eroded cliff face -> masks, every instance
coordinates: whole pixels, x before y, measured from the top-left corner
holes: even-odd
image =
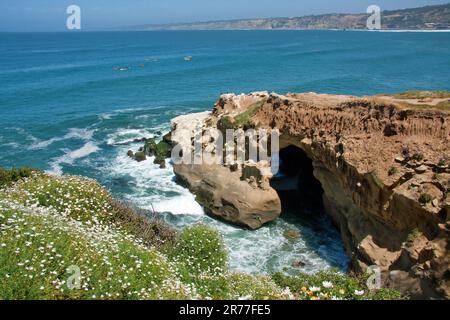
[[[341,232],[347,252],[352,258],[351,271],[363,273],[369,265],[378,265],[382,271],[384,284],[397,288],[415,298],[450,297],[450,256],[448,252],[450,225],[450,112],[435,110],[419,101],[408,100],[407,104],[389,97],[359,97],[312,94],[295,94],[281,95],[262,92],[245,95],[222,95],[211,113],[173,119],[173,142],[183,144],[187,149],[192,147],[192,140],[186,138],[194,120],[205,132],[210,128],[217,128],[223,131],[228,128],[261,128],[280,131],[280,148],[295,146],[303,150],[312,161],[314,176],[322,183],[324,208]],[[281,211],[281,203],[276,191],[270,185],[272,175],[266,173],[270,164],[263,161],[259,163],[248,162],[243,165],[175,165],[174,170],[179,179],[193,191],[209,213],[235,223],[255,229],[278,217]]]

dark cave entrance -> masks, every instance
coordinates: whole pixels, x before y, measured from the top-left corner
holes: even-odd
[[[311,158],[300,148],[292,145],[280,150],[279,154],[280,160],[280,168],[278,174],[272,179],[271,184],[273,188],[277,191],[281,201],[283,213],[289,212],[295,214],[315,215],[319,214],[321,215],[325,213],[322,196],[324,192],[320,182],[315,177],[313,173],[314,168]]]
[[[297,258],[292,263],[293,273],[308,267],[315,262],[308,252],[314,252],[312,256],[316,255],[325,261],[331,266],[338,268],[343,271],[347,270],[349,260],[344,248],[340,233],[326,212],[323,200],[324,192],[321,182],[314,176],[314,168],[312,160],[305,151],[298,147],[291,145],[279,151],[280,166],[279,171],[271,180],[271,185],[277,192],[281,202],[281,219],[286,227],[284,234],[291,252]],[[305,247],[297,246],[297,243],[304,243]]]

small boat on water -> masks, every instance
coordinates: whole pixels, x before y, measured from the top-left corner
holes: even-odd
[[[186,61],[192,61],[193,57],[191,56],[185,56],[184,59]]]
[[[131,68],[127,66],[120,66],[118,67],[114,67],[113,70],[116,71],[127,71]]]

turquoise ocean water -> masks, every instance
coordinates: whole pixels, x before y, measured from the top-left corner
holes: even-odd
[[[0,33],[0,167],[32,166],[58,174],[79,174],[95,178],[120,198],[132,201],[144,208],[154,206],[171,225],[180,227],[199,222],[211,224],[220,230],[230,251],[230,264],[233,269],[251,272],[268,272],[279,270],[297,260],[307,263],[301,270],[311,272],[331,267],[345,268],[348,261],[338,234],[326,218],[304,219],[292,213],[283,213],[281,219],[255,232],[247,231],[224,224],[205,216],[191,194],[174,182],[171,167],[161,171],[150,161],[137,163],[126,157],[126,150],[139,148],[133,139],[153,136],[158,137],[169,130],[169,119],[181,114],[209,110],[221,93],[259,91],[336,93],[362,95],[418,89],[450,89],[450,33],[392,33],[324,31],[196,31],[190,32],[37,33]],[[282,234],[288,229],[299,229],[302,238],[295,240],[286,240]],[[183,56],[193,56],[192,62],[184,61]]]

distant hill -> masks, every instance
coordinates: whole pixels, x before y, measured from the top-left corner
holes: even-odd
[[[270,18],[218,21],[156,25],[147,25],[129,28],[131,29],[148,30],[243,30],[268,30],[272,29],[276,30],[317,29],[367,29],[366,22],[370,14],[362,13],[360,14],[332,14],[316,15],[288,18]],[[382,12],[382,29],[387,30],[439,30],[450,29],[450,2],[449,4],[429,6],[423,7]]]

